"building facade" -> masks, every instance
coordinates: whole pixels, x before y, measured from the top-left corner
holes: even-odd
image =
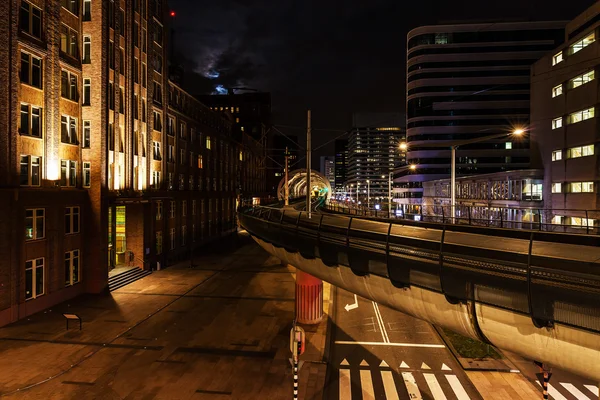
[[[367,204],[367,195],[371,198],[370,204],[387,201],[389,192],[389,182],[394,169],[404,163],[404,151],[399,150],[399,145],[406,140],[404,125],[404,115],[397,113],[359,113],[353,115],[353,128],[349,134],[348,145],[348,166],[346,180],[346,185],[352,187],[354,193],[359,190],[358,201]]]
[[[422,193],[422,182],[450,177],[450,149],[446,146],[431,146],[436,142],[472,139],[511,131],[518,128],[528,129],[530,109],[530,65],[564,41],[564,22],[525,22],[521,23],[502,23],[426,26],[409,31],[407,38],[407,163],[416,166],[397,171],[398,202],[409,205],[420,205]],[[530,143],[527,137],[520,140],[500,139],[458,147],[456,169],[458,175],[482,174],[530,168]]]
[[[320,156],[320,172],[328,179],[333,189],[335,186],[335,156]]]
[[[566,25],[564,44],[554,49],[532,66],[532,104],[531,109],[532,129],[531,134],[534,145],[534,164],[544,168],[544,186],[545,208],[551,209],[550,217],[557,228],[588,229],[600,226],[599,195],[598,185],[600,177],[598,166],[600,161],[598,143],[600,138],[597,109],[600,101],[597,77],[600,72],[600,2],[594,5]]]
[[[348,145],[348,139],[337,139],[334,144],[335,156],[335,191],[339,193],[345,192],[346,182],[347,167]]]
[[[19,319],[84,292],[96,293],[106,289],[110,270],[121,265],[133,265],[148,269],[163,267],[189,256],[198,247],[233,230],[236,199],[241,190],[254,191],[265,181],[259,169],[262,149],[249,139],[235,140],[231,134],[232,121],[212,111],[174,84],[166,76],[166,58],[168,46],[166,0],[119,1],[9,0],[0,3],[0,84],[6,89],[1,93],[0,148],[4,153],[0,160],[0,201],[7,212],[0,216],[0,255],[0,325]]]

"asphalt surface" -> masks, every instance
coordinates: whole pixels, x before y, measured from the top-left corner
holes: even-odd
[[[334,320],[332,326],[330,349],[330,361],[328,365],[328,380],[326,388],[326,399],[333,400],[383,399],[396,400],[404,399],[417,400],[477,400],[482,398],[432,327],[428,323],[406,315],[360,297],[338,288],[334,297]]]

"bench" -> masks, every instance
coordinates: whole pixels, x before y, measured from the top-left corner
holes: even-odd
[[[81,318],[77,315],[75,314],[63,313],[63,315],[66,319],[66,328],[68,331],[69,327],[69,321],[72,320],[77,320],[79,321],[80,329],[81,331],[82,327],[82,323]]]

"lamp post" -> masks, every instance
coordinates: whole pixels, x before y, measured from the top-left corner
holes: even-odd
[[[525,130],[521,128],[515,128],[513,131],[472,139],[453,141],[437,141],[436,143],[430,144],[418,145],[418,147],[442,147],[447,146],[451,148],[451,180],[450,184],[451,210],[451,222],[455,223],[456,189],[455,185],[456,183],[456,150],[459,146],[483,142],[510,136],[516,136],[518,137],[525,133]],[[407,149],[408,145],[405,143],[400,143],[400,149]],[[415,164],[408,167],[412,170],[416,169]]]
[[[357,207],[358,209],[359,201],[359,188],[360,184],[361,183],[357,182],[357,187],[356,194],[357,199],[356,201]]]
[[[392,204],[392,186],[393,174],[392,170],[389,174],[388,187],[388,218],[391,218]]]
[[[369,211],[370,207],[370,180],[366,180],[367,184],[367,208]]]

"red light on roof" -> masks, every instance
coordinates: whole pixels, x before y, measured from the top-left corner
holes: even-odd
[[[175,11],[170,11],[170,15],[171,17],[175,17],[176,14]]]

